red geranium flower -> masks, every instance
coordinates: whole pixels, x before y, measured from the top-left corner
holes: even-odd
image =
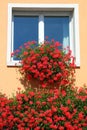
[[[62,86],[66,86],[72,83],[73,83],[74,73],[75,66],[74,61],[74,59],[71,54],[71,51],[69,49],[65,52],[66,51],[62,49],[62,44],[61,44],[57,41],[51,40],[52,41],[47,41],[47,40],[43,42],[45,43],[39,45],[34,41],[29,42],[25,43],[23,47],[22,46],[14,52],[13,51],[12,56],[15,56],[21,59],[21,63],[20,72],[22,75],[22,82],[24,79],[24,83],[26,83],[28,87],[28,85],[32,79],[36,79],[38,82],[43,88],[48,87],[53,85],[54,86],[58,87],[58,88]],[[61,49],[60,48],[61,45]],[[72,58],[73,60],[71,60]]]

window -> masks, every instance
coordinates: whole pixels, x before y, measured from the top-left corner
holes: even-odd
[[[64,47],[69,46],[69,41],[70,43],[69,38],[69,19],[70,21],[69,16],[57,16],[51,17],[53,16],[47,17],[47,15],[44,19],[44,25],[45,23],[44,27],[45,25],[44,30],[44,35],[45,37],[48,36],[50,41],[53,37],[56,41],[58,41],[62,44],[63,48],[66,48]]]
[[[61,4],[62,5],[56,4],[57,5],[53,4],[41,4],[37,5],[27,4],[9,4],[8,7],[8,41],[7,60],[7,65],[16,65],[14,64],[19,62],[17,61],[19,60],[11,58],[11,52],[18,48],[21,44],[25,43],[25,42],[34,40],[40,43],[42,43],[47,35],[49,40],[53,39],[62,43],[63,48],[70,46],[70,50],[71,49],[73,54],[76,58],[76,65],[78,66],[80,65],[79,50],[79,38],[78,25],[75,23],[78,23],[78,5],[74,4],[75,5],[71,5]]]
[[[60,42],[61,44],[62,42],[63,47],[65,47],[69,45],[69,16],[46,16],[37,14],[40,16],[23,16],[17,15],[19,16],[14,15],[13,18],[13,22],[14,28],[13,26],[14,30],[13,29],[14,33],[13,38],[14,36],[13,40],[14,46],[13,50],[15,50],[22,44],[28,41],[30,41],[34,40],[38,42],[43,42],[44,39],[47,35],[50,42],[51,39],[55,39],[55,40]],[[38,27],[40,31],[40,32],[43,36],[42,38],[38,32]],[[40,21],[42,21],[44,26],[42,29],[42,24],[40,24]],[[38,26],[39,24],[39,28]]]
[[[13,21],[14,25],[13,29],[14,28],[13,32],[14,30],[13,42],[14,46],[13,50],[15,50],[21,46],[21,44],[25,43],[25,42],[33,40],[38,41],[38,17],[36,16],[14,16]]]

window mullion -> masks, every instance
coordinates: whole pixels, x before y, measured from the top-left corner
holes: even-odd
[[[39,31],[38,34],[38,39],[39,43],[42,43],[44,40],[44,16],[43,15],[39,15],[39,19],[38,30]]]

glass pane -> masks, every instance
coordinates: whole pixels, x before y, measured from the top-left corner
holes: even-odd
[[[66,18],[65,16],[61,17],[57,16],[59,17],[51,16],[53,17],[47,17],[47,15],[44,19],[45,25],[45,37],[48,36],[48,40],[55,39],[53,40],[58,41],[63,44],[63,47],[65,47],[69,45],[69,17],[67,16]]]
[[[34,17],[28,16],[14,16],[14,50],[18,49],[18,47],[28,41],[33,41],[31,40],[37,41],[38,39],[38,16],[32,16]]]

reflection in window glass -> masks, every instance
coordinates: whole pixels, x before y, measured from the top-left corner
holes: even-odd
[[[63,44],[63,48],[69,45],[69,17],[67,16],[66,18],[65,16],[61,17],[57,16],[59,17],[55,16],[57,17],[54,16],[50,17],[51,16],[47,17],[47,15],[44,20],[45,22],[45,30],[44,28],[45,32],[45,37],[48,36],[48,40],[54,39],[54,40],[58,41]]]
[[[15,49],[20,48],[18,47],[28,41],[34,41],[32,40],[37,41],[38,41],[38,17],[36,16],[31,16],[33,17],[29,16],[14,16],[14,42],[13,40],[14,44],[14,50],[17,50]]]

